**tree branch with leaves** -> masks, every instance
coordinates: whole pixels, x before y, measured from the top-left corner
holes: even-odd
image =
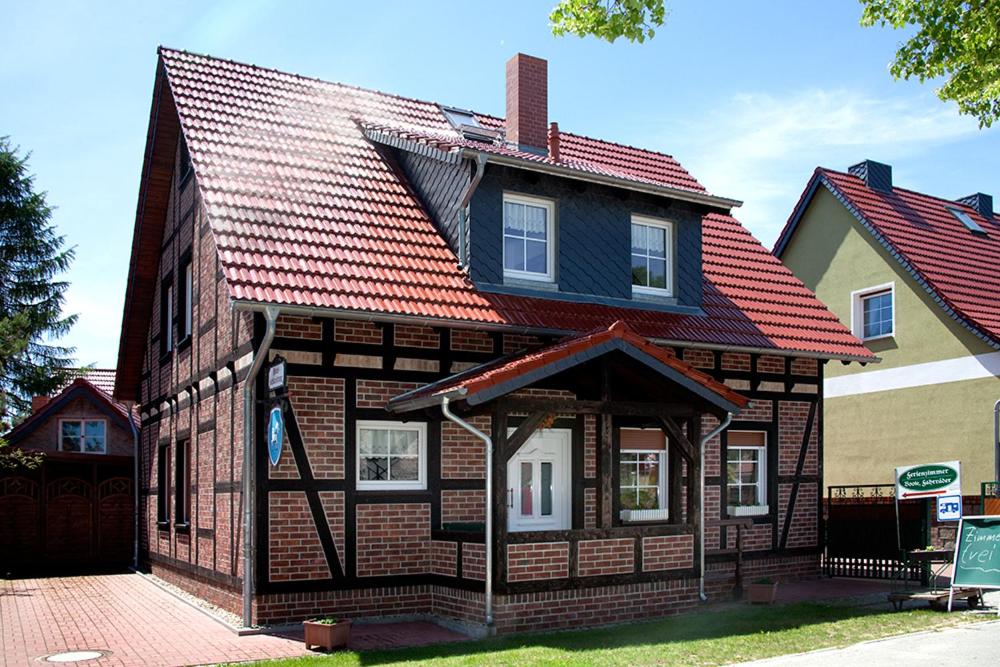
[[[561,0],[550,13],[550,18],[553,34],[560,36],[570,34],[580,37],[592,35],[612,43],[622,36],[632,42],[642,42],[655,36],[655,28],[662,25],[666,17],[666,11],[663,0]]]

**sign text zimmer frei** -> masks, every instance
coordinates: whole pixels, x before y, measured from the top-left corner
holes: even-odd
[[[896,468],[896,495],[899,500],[961,494],[960,467],[960,461],[947,462],[906,466]]]

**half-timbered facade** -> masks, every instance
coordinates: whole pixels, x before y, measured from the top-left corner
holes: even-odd
[[[120,352],[117,396],[137,400],[141,409],[141,552],[151,570],[255,623],[290,621],[321,613],[359,617],[426,614],[506,631],[596,623],[666,614],[733,592],[747,575],[806,576],[819,572],[823,363],[829,359],[871,361],[875,358],[729,214],[736,201],[711,195],[671,157],[566,133],[546,121],[545,61],[517,55],[508,65],[507,120],[165,49],[160,52]],[[272,465],[267,447],[268,414],[276,405],[284,419],[283,448]],[[281,358],[287,363],[287,388],[270,392],[266,370]]]

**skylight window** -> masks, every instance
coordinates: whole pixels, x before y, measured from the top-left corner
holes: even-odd
[[[988,233],[964,211],[957,209],[949,208],[948,210],[970,231],[975,234],[981,235],[985,235]]]
[[[475,117],[472,111],[451,107],[442,106],[441,109],[445,117],[453,128],[465,138],[474,140],[485,141],[492,141],[497,135],[496,131],[490,129],[482,126]]]

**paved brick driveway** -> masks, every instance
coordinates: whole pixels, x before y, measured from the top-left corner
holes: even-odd
[[[93,661],[70,663],[90,667],[147,665],[171,666],[254,660],[308,654],[300,639],[260,635],[240,636],[141,577],[133,574],[102,575],[14,580],[0,580],[0,667],[40,666],[39,658],[58,652],[89,649],[110,651],[108,656]],[[355,625],[351,645],[356,649],[379,648],[453,641],[464,637],[427,622]]]

